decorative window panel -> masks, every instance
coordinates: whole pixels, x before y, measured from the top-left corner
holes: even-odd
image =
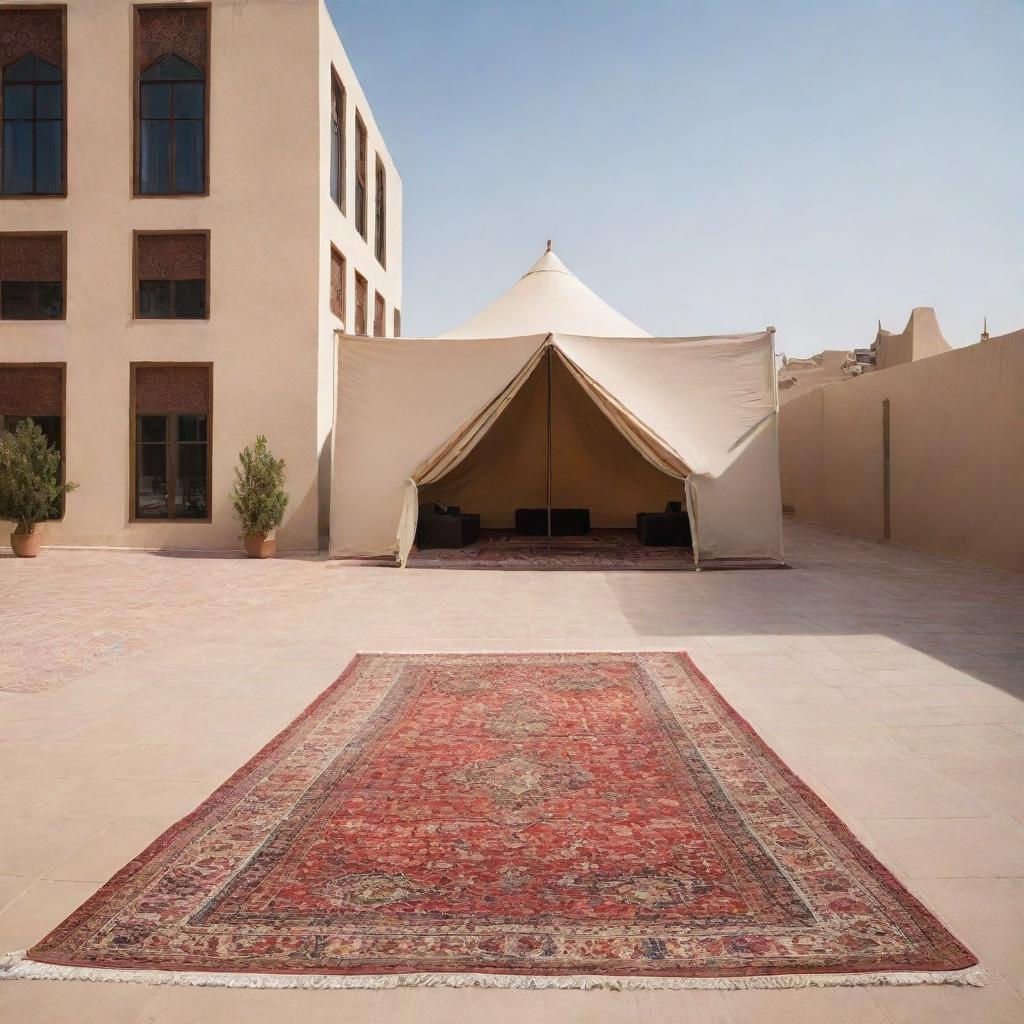
[[[57,235],[0,235],[0,281],[62,281],[64,277],[64,237]]]
[[[136,236],[138,260],[138,275],[140,279],[173,280],[205,280],[207,276],[208,238],[207,234],[140,234]]]
[[[332,246],[331,251],[330,284],[330,306],[332,313],[344,323],[345,317],[345,260],[339,251]]]
[[[137,365],[134,369],[135,379],[135,410],[136,414],[175,413],[209,413],[211,404],[211,374],[209,366],[179,365],[163,365],[155,366]]]
[[[386,311],[385,300],[378,291],[375,295],[374,318],[374,336],[383,338],[386,334],[385,320],[386,322]]]
[[[63,38],[64,8],[14,8],[2,7],[0,11],[0,67],[6,67],[27,54],[32,54],[62,68],[64,63]]]
[[[357,110],[356,115],[355,169],[355,227],[364,240],[367,238],[367,177],[368,173],[367,164],[367,129]]]
[[[383,163],[378,154],[375,165],[375,257],[382,267],[386,265],[386,175]]]
[[[201,6],[179,4],[175,6],[166,8],[136,7],[136,71],[140,72],[162,56],[173,52],[206,72],[209,62],[209,9]]]
[[[368,297],[368,285],[366,279],[356,272],[355,277],[355,315],[354,334],[367,335]]]
[[[401,315],[400,310],[396,307],[393,311],[393,336],[397,338],[401,337]]]
[[[0,365],[0,415],[16,417],[60,417],[63,413],[63,370],[60,366]]]

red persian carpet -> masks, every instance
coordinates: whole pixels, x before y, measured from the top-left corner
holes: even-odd
[[[55,977],[273,986],[355,987],[402,984],[483,984],[534,987],[787,987],[791,985],[979,981],[976,959],[880,864],[728,705],[684,653],[584,654],[362,655],[297,719],[190,815],[171,828],[5,973],[14,977]]]

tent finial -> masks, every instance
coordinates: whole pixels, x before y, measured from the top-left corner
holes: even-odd
[[[983,320],[983,330],[981,334],[980,341],[983,342],[987,342],[990,336],[988,331],[987,324],[987,314]]]
[[[546,251],[550,252],[551,250],[552,252],[552,240],[548,238],[547,242]]]

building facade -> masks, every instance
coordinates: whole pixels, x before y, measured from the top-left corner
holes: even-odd
[[[61,6],[0,2],[3,143],[0,170],[0,427],[32,415],[61,449],[67,477],[78,483],[58,518],[46,524],[45,543],[207,549],[236,548],[238,531],[229,498],[238,451],[262,433],[285,463],[290,505],[277,539],[282,550],[315,550],[328,518],[335,329],[392,336],[401,328],[401,181],[322,0],[236,0],[142,4],[121,0],[69,0]]]

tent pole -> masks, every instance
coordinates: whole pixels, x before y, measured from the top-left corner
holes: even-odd
[[[551,554],[552,520],[552,372],[551,349],[549,344],[547,351],[547,472],[546,494],[547,514],[547,554],[549,558]]]

